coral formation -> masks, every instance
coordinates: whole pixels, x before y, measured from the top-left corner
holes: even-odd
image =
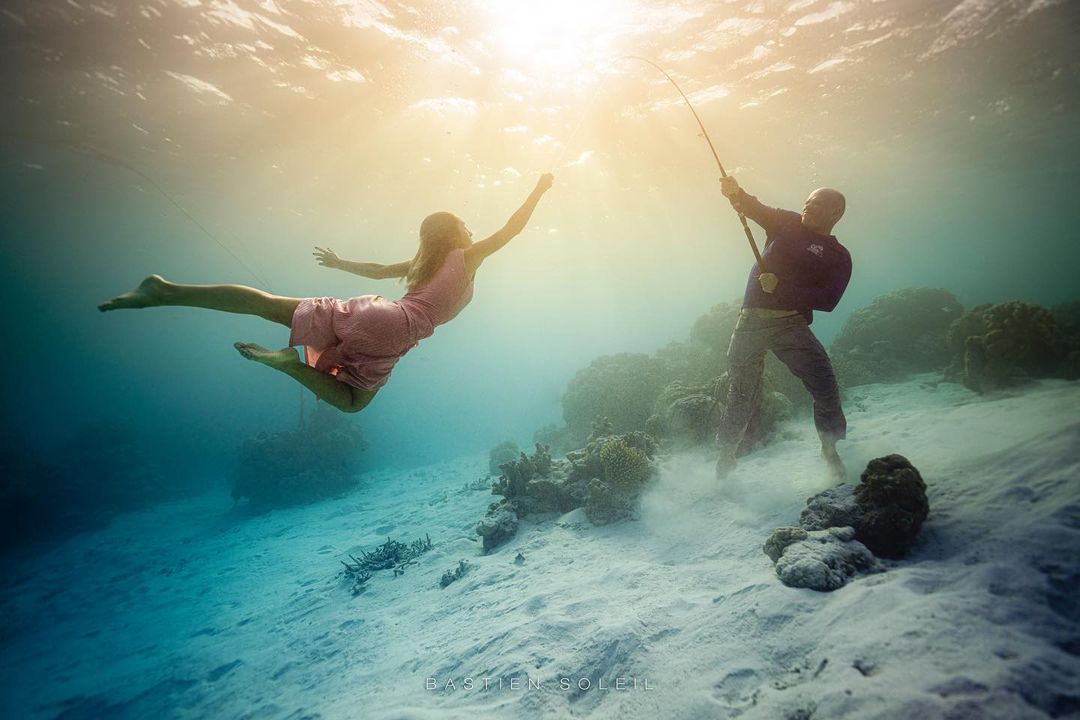
[[[837,377],[843,388],[873,382],[887,382],[901,380],[912,374],[942,369],[949,363],[950,355],[946,340],[947,329],[962,315],[963,308],[952,294],[942,289],[908,288],[875,298],[869,306],[853,312],[831,345],[830,354]]]
[[[484,552],[487,552],[502,544],[514,536],[518,530],[519,520],[513,502],[505,499],[490,505],[486,516],[477,524],[475,531],[482,539]]]
[[[861,475],[861,479],[853,494],[860,513],[858,529],[858,537],[876,556],[888,558],[900,558],[907,554],[929,512],[925,483],[918,471],[904,456],[894,454],[871,460]]]
[[[705,444],[711,441],[723,408],[720,396],[721,389],[719,381],[700,384],[690,384],[677,380],[665,386],[654,404],[653,413],[646,422],[645,431],[654,437],[667,439],[673,448],[678,449]]]
[[[831,591],[843,587],[856,573],[878,570],[877,562],[870,550],[855,538],[855,530],[850,527],[833,527],[825,530],[807,531],[801,528],[777,528],[765,543],[763,550],[775,563],[775,571],[781,582],[790,587],[805,588],[821,591]]]
[[[243,442],[233,476],[232,497],[237,500],[247,498],[254,506],[265,507],[280,506],[315,501],[343,493],[356,485],[355,473],[359,454],[366,446],[359,427],[352,418],[320,404],[313,412],[309,421],[301,428],[271,434],[264,432]]]
[[[536,513],[565,512],[584,506],[586,516],[598,525],[632,516],[641,490],[653,471],[651,459],[657,448],[655,440],[641,431],[614,435],[611,422],[604,416],[593,420],[585,448],[569,453],[564,461],[552,459],[548,447],[538,443],[532,457],[522,452],[517,460],[501,465],[502,476],[492,487],[492,492],[504,497],[490,506],[486,516],[476,527],[476,532],[483,537],[485,551],[493,549],[514,535],[520,518]]]
[[[590,522],[596,525],[606,525],[625,519],[634,517],[637,496],[598,478],[593,478],[588,485],[588,499],[584,506],[585,515]]]
[[[455,569],[446,571],[440,578],[440,587],[444,588],[461,578],[467,573],[470,567],[469,563],[463,560],[461,560]]]
[[[630,433],[625,435],[594,438],[583,458],[579,458],[578,472],[590,475],[587,500],[584,506],[586,517],[594,524],[603,525],[634,516],[637,502],[644,484],[653,471],[649,457],[655,450],[655,444],[646,433]],[[599,465],[599,473],[589,472]]]
[[[601,415],[608,417],[617,431],[623,432],[643,429],[658,395],[671,378],[667,377],[661,362],[649,355],[624,353],[599,357],[582,370],[570,381],[562,398],[563,416],[572,438],[579,442],[585,438],[594,419]]]
[[[994,305],[980,305],[957,320],[948,332],[949,349],[955,354],[946,374],[947,379],[958,381],[976,392],[987,392],[1019,383],[1030,379],[1060,376],[1067,377],[1075,375],[1073,355],[1080,347],[1075,337],[1059,324],[1051,312],[1037,305],[1015,301]]]
[[[563,449],[587,444],[586,432],[597,418],[606,417],[612,426],[607,434],[645,431],[674,449],[711,444],[726,396],[724,374],[728,366],[727,352],[742,304],[734,302],[716,305],[694,322],[688,342],[673,342],[650,355],[627,353],[600,357],[578,373],[569,384],[562,400],[566,428],[548,426],[535,434],[536,441]],[[759,425],[752,425],[739,451],[744,454],[755,445],[768,439],[778,422],[794,412],[811,408],[811,398],[800,382],[771,354],[766,356],[762,400],[763,411],[757,418]]]
[[[533,442],[548,446],[554,454],[562,455],[574,448],[569,428],[564,425],[560,426],[553,424],[547,424],[534,432]]]
[[[741,301],[713,305],[706,313],[695,320],[690,331],[690,342],[708,351],[710,365],[712,369],[721,371],[727,367],[726,354],[730,343],[730,339],[738,321],[741,308]]]
[[[492,475],[498,475],[501,471],[500,469],[503,464],[512,462],[518,457],[520,450],[516,443],[508,440],[498,444],[489,451],[489,470]]]
[[[639,448],[628,445],[625,439],[621,437],[613,437],[604,442],[600,450],[600,460],[605,480],[616,488],[626,490],[636,490],[647,478],[651,471],[649,460],[644,451]]]
[[[567,454],[566,459],[570,463],[569,478],[589,480],[598,477],[607,480],[601,457],[601,452],[608,441],[616,437],[620,437],[626,445],[641,451],[646,457],[651,459],[657,451],[656,441],[648,433],[636,431],[616,436],[606,418],[598,418],[594,424],[585,447]]]

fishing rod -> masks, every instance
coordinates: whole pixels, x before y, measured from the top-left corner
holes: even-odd
[[[693,115],[710,149],[718,167],[722,178],[728,177],[707,131],[696,111],[688,98],[673,78],[660,66],[645,57],[630,55],[619,57],[619,59],[634,59],[647,63],[661,72],[680,94]],[[759,271],[764,273],[765,269],[761,255],[745,216],[740,210],[736,209],[737,214],[749,244],[757,262]]]

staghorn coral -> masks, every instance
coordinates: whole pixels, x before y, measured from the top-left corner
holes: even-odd
[[[868,307],[856,311],[847,320],[831,346],[830,353],[838,380],[843,388],[873,382],[885,382],[901,380],[913,374],[942,369],[948,364],[950,357],[946,336],[948,329],[962,314],[963,308],[952,294],[942,289],[908,288],[875,298]]]
[[[355,596],[366,589],[366,583],[373,577],[373,573],[380,570],[391,569],[395,576],[403,574],[406,567],[416,564],[416,558],[432,549],[433,545],[429,535],[419,538],[408,545],[388,538],[386,542],[371,553],[367,553],[361,550],[361,559],[349,554],[352,564],[341,560],[345,568],[342,574],[353,581],[352,591]]]

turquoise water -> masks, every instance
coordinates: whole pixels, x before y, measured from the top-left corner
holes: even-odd
[[[372,405],[356,418],[368,441],[366,467],[404,467],[482,451],[505,438],[528,444],[536,427],[561,420],[560,396],[572,374],[602,353],[651,351],[686,336],[693,321],[714,303],[739,298],[751,258],[736,220],[717,192],[715,166],[686,109],[663,78],[643,64],[614,60],[622,54],[644,54],[669,69],[694,101],[726,167],[767,203],[797,209],[809,190],[826,183],[846,192],[850,209],[835,233],[854,255],[854,278],[840,306],[813,326],[827,344],[849,314],[882,293],[909,286],[947,287],[966,305],[1016,298],[1049,305],[1075,299],[1078,166],[1078,7],[1068,2],[939,3],[859,2],[599,4],[559,34],[543,35],[563,7],[514,21],[527,5],[467,3],[197,3],[163,1],[138,5],[80,2],[7,2],[0,18],[6,112],[0,123],[3,293],[8,347],[3,389],[6,435],[47,456],[86,423],[115,418],[137,428],[152,456],[178,477],[213,483],[228,475],[238,443],[252,434],[295,426],[303,394],[289,379],[242,360],[231,347],[236,340],[283,346],[287,331],[257,319],[179,308],[99,314],[94,306],[153,271],[180,282],[239,282],[291,296],[401,294],[402,286],[318,268],[309,252],[327,244],[349,259],[394,262],[411,257],[420,219],[436,209],[456,211],[481,238],[504,223],[542,171],[556,172],[556,183],[525,233],[481,269],[472,306],[406,357]]]

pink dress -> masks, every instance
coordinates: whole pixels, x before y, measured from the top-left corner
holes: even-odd
[[[455,317],[473,297],[473,279],[467,276],[463,248],[450,251],[442,266],[424,286],[408,293],[398,301],[390,301],[379,295],[365,295],[342,301],[331,297],[303,299],[293,313],[289,345],[304,345],[305,362],[318,370],[334,375],[340,381],[364,390],[376,390],[386,383],[396,362],[421,340],[432,335],[436,327]]]

